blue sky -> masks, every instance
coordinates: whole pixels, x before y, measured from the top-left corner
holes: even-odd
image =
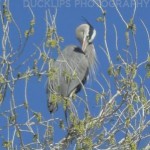
[[[45,10],[50,10],[53,14],[56,5],[58,8],[58,12],[56,22],[57,27],[59,35],[63,36],[65,40],[61,45],[62,50],[66,46],[71,44],[80,45],[76,39],[75,34],[75,29],[79,24],[83,23],[82,15],[93,25],[97,32],[97,35],[94,42],[96,50],[99,63],[98,68],[97,75],[99,80],[102,84],[106,84],[103,80],[100,75],[101,71],[102,72],[107,75],[107,70],[109,65],[106,57],[102,51],[98,46],[104,46],[104,28],[102,23],[96,21],[96,19],[102,15],[101,11],[93,4],[88,0],[84,0],[80,1],[78,0],[72,1],[54,0],[48,3],[46,0],[38,1],[33,0],[29,0],[30,5],[34,13],[36,20],[35,30],[35,34],[29,40],[25,49],[24,56],[19,60],[18,64],[24,60],[32,54],[35,49],[33,43],[40,46],[45,35]],[[121,20],[111,3],[104,1],[103,5],[106,10],[107,22],[107,38],[108,46],[111,55],[114,62],[116,61],[115,38],[115,34],[114,30],[113,25],[115,25],[118,31],[118,41],[120,50],[126,48],[125,41],[125,33],[126,29],[125,25]],[[147,36],[143,26],[140,20],[141,19],[144,21],[147,27],[150,27],[150,21],[149,17],[150,11],[150,2],[142,0],[144,1],[138,1],[137,10],[135,17],[135,23],[137,27],[136,39],[139,51],[139,58],[138,62],[142,61],[147,57],[148,43],[146,40]],[[42,78],[42,82],[37,82],[37,78],[32,78],[28,86],[28,95],[30,107],[34,110],[38,112],[42,112],[43,116],[47,119],[51,117],[48,111],[47,106],[47,102],[45,90],[46,82],[47,78]],[[22,33],[29,28],[29,23],[32,18],[31,14],[27,7],[27,0],[16,0],[10,3],[10,9],[13,15],[16,22],[19,26]],[[124,3],[120,1],[118,5],[124,19],[129,22],[133,12],[133,5],[129,1],[125,1]],[[20,80],[16,86],[15,94],[16,94],[17,103],[20,104],[24,101],[24,88],[25,82]],[[18,35],[16,30],[12,27],[11,35],[13,43],[14,49],[16,48],[19,42],[17,39]],[[89,101],[92,110],[92,114],[95,116],[98,112],[95,108],[95,101]],[[95,89],[100,90],[97,84],[94,83],[90,83],[86,85]],[[20,71],[25,71],[30,62],[23,66]],[[4,111],[7,107],[9,102],[4,102]],[[62,111],[56,112],[56,116],[62,115]],[[89,94],[89,99],[93,99],[93,93]],[[60,135],[55,137],[57,141],[61,138]],[[134,53],[131,46],[131,53],[134,54]],[[24,122],[24,117],[20,117],[21,118]],[[145,40],[141,40],[141,36]],[[20,115],[23,115],[23,111]],[[80,94],[82,95],[82,91]]]

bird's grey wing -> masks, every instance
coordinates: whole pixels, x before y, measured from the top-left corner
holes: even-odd
[[[89,70],[87,57],[85,55],[81,50],[79,47],[75,47],[73,53],[72,60],[71,58],[69,63],[72,69],[72,80],[71,80],[69,85],[68,86],[68,96],[70,95],[72,91],[77,92],[75,93],[79,92],[83,84],[85,84],[85,83],[88,73]]]
[[[81,83],[85,82],[88,70],[88,61],[85,55],[81,50],[79,47],[73,46],[69,46],[65,48],[59,56],[55,63],[54,64],[54,68],[57,68],[57,73],[56,80],[54,80],[51,82],[52,90],[61,95],[67,97],[70,95],[73,90],[77,90],[79,91]]]

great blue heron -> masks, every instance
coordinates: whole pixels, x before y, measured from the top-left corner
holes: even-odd
[[[59,96],[63,97],[67,97],[69,98],[74,93],[78,93],[81,89],[82,87],[85,83],[89,74],[90,70],[92,70],[96,62],[96,56],[95,49],[93,43],[92,43],[96,35],[96,31],[89,22],[84,23],[86,24],[82,24],[76,28],[76,36],[82,46],[82,48],[72,45],[66,47],[59,55],[56,61],[50,66],[50,70],[53,70],[54,76],[53,78],[49,76],[47,88],[48,92],[48,106],[49,110],[51,113],[55,111],[58,106],[58,102],[56,97]]]

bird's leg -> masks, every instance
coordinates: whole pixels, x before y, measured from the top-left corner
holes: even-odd
[[[65,103],[65,111],[64,109],[65,113],[65,117],[68,127],[69,125],[68,114],[66,113],[69,113],[69,109],[71,113],[72,111],[72,110],[68,108],[68,104],[69,102],[67,101],[72,100],[72,98],[76,90],[75,88],[71,93],[69,97],[68,99],[68,97],[64,97]]]
[[[65,115],[65,119],[68,126],[69,126],[69,124],[67,112],[69,110],[68,107],[68,98],[65,98],[64,96],[65,106],[65,110],[64,111]]]
[[[75,93],[76,93],[76,89],[74,89],[71,93],[69,97],[69,98],[71,101],[70,100],[71,105],[70,103],[71,109],[70,107],[71,113],[72,111],[74,115],[77,119],[78,118],[78,114],[76,110],[76,108],[73,103],[72,101]]]

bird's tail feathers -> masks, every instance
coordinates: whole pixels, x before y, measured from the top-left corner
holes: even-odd
[[[53,102],[48,102],[48,108],[50,113],[52,113],[56,111],[58,107],[58,104]]]

